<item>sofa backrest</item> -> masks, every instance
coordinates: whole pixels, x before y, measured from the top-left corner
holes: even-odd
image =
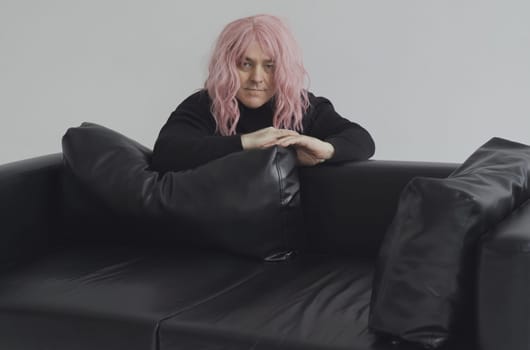
[[[309,168],[300,168],[301,199],[304,217],[305,250],[314,253],[352,255],[360,257],[373,258],[377,253],[385,232],[393,217],[402,188],[415,176],[445,177],[456,168],[458,164],[419,162],[371,160],[359,162],[350,162],[339,164],[326,164]],[[117,241],[129,243],[136,241],[146,244],[158,244],[162,241],[175,241],[175,237],[167,237],[167,231],[154,222],[145,221],[141,218],[121,218],[112,213],[101,200],[84,189],[66,167],[62,168],[62,200],[63,228],[59,240]]]
[[[392,222],[402,188],[415,176],[438,177],[447,177],[458,165],[451,163],[369,160],[358,162],[351,162],[335,165],[329,164],[312,168],[301,168],[300,174],[301,186],[301,197],[304,213],[304,221],[307,238],[307,250],[317,253],[353,255],[359,257],[371,258],[376,257],[388,225]]]

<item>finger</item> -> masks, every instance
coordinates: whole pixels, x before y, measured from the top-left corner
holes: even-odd
[[[298,135],[296,136],[288,136],[278,141],[281,142],[279,143],[300,146],[298,147],[310,148],[311,140],[308,139],[307,136],[303,135]]]
[[[290,145],[286,144],[287,145],[280,144],[276,141],[272,142],[270,142],[266,144],[264,144],[261,146],[259,147],[264,148],[268,148],[274,146],[284,147],[288,147]]]
[[[272,146],[276,145],[276,141],[271,141],[273,142],[269,142],[264,144],[259,147],[261,148],[268,148]]]
[[[277,136],[280,137],[291,136],[295,136],[299,135],[299,133],[293,130],[285,129],[277,129]]]
[[[299,141],[300,143],[300,136],[287,136],[283,138],[279,140],[278,139],[276,144],[282,146],[282,147],[286,147],[291,145],[298,144]]]
[[[265,141],[261,146],[262,147],[267,148],[265,147],[270,147],[275,145],[279,145],[280,141],[283,140],[284,140],[285,136],[284,138],[277,138],[270,140]],[[288,136],[291,137],[293,136]]]
[[[274,145],[276,141],[283,138],[287,136],[295,136],[299,134],[291,130],[283,129],[275,129],[271,127],[268,127],[267,129],[266,127],[267,133],[261,137],[262,145],[265,145],[270,143]]]

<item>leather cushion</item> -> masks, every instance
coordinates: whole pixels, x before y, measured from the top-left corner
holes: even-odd
[[[381,248],[375,277],[371,306],[370,325],[374,330],[433,348],[440,346],[454,333],[475,331],[466,327],[474,316],[473,303],[476,250],[478,238],[530,196],[529,187],[530,147],[499,138],[493,138],[477,150],[458,168],[445,179],[419,177],[412,179],[402,192],[395,217],[386,234]]]
[[[414,176],[446,177],[457,168],[458,164],[375,160],[341,163],[340,165],[325,162],[322,166],[300,168],[301,201],[304,214],[304,233],[307,237],[307,251],[323,254],[340,255],[348,255],[371,260],[376,258],[388,225],[392,220],[401,191]]]
[[[278,147],[234,153],[191,170],[160,174],[149,169],[151,151],[137,142],[103,126],[91,123],[84,123],[79,127],[68,129],[62,140],[65,165],[86,189],[97,196],[119,217],[136,221],[151,223],[158,228],[163,227],[170,230],[169,237],[202,245],[212,245],[232,252],[271,260],[284,257],[284,253],[293,250],[297,240],[298,222],[300,217],[299,184],[294,150]]]
[[[284,264],[267,264],[231,254],[209,250],[191,250],[184,246],[177,248],[166,245],[111,244],[107,242],[90,244],[83,243],[65,246],[53,251],[49,254],[31,257],[22,265],[0,273],[0,350],[136,350],[157,349],[159,324],[170,315],[179,313],[238,286],[262,273],[264,265],[280,266]]]
[[[378,338],[368,328],[368,315],[373,272],[373,262],[360,260],[356,257],[337,256],[318,254],[302,254],[284,264],[265,264],[262,272],[223,293],[200,304],[177,313],[160,323],[160,350],[181,349],[280,350],[410,350],[419,348],[408,343],[392,344]],[[475,346],[460,339],[453,339],[452,343],[447,343],[443,350],[476,350]]]
[[[482,350],[516,350],[528,348],[528,331],[530,327],[530,306],[527,299],[530,294],[530,281],[528,277],[530,250],[530,200],[528,200],[497,225],[483,237],[479,248],[478,289],[478,338]]]

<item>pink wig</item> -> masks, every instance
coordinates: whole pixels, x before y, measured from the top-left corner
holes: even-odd
[[[237,65],[242,58],[249,45],[255,40],[262,49],[274,62],[275,104],[273,120],[273,127],[302,131],[302,117],[309,104],[307,89],[305,87],[307,73],[303,65],[301,52],[293,36],[287,27],[279,18],[268,15],[257,15],[236,20],[228,24],[221,33],[216,43],[209,65],[209,75],[204,86],[213,102],[211,110],[217,124],[217,129],[221,135],[234,135],[240,115],[236,95],[240,87]]]

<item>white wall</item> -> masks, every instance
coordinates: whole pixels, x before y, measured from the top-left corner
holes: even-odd
[[[474,1],[462,0],[381,0],[343,1],[273,0],[261,1],[225,0],[221,1],[103,0],[80,1],[70,0],[0,0],[0,163],[61,151],[60,139],[67,128],[88,121],[104,124],[152,148],[160,128],[180,101],[202,85],[209,53],[216,36],[227,22],[243,16],[259,13],[275,14],[287,20],[302,46],[313,92],[330,98],[342,115],[363,125],[373,134],[377,145],[376,159],[420,160],[461,162],[477,147],[494,135],[530,144],[530,2],[523,0]]]

